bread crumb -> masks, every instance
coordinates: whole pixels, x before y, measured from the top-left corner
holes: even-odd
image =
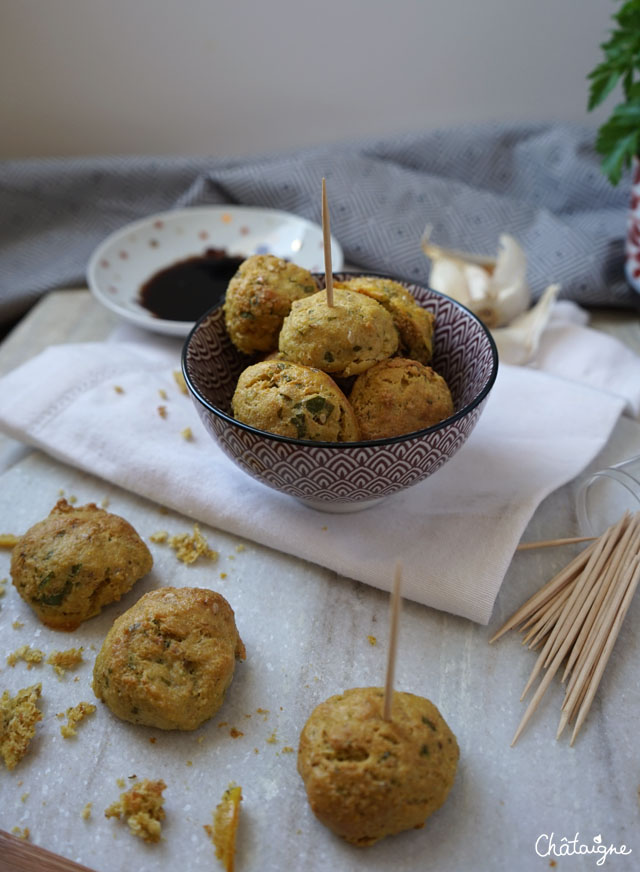
[[[84,649],[81,647],[68,649],[64,651],[53,651],[46,660],[47,664],[53,666],[55,671],[59,676],[63,676],[66,670],[73,668],[83,662],[82,653]]]
[[[192,431],[190,427],[187,427],[182,430],[181,431],[181,437],[187,441],[192,441],[193,439],[193,435]]]
[[[225,579],[227,578],[227,573],[225,572],[221,572],[220,574],[220,578],[224,580]]]
[[[235,739],[244,735],[243,731],[239,731],[236,727],[232,727],[229,732],[230,736]]]
[[[192,564],[200,557],[214,561],[218,559],[219,553],[209,547],[208,543],[201,533],[198,524],[194,524],[193,534],[183,533],[172,536],[169,540],[169,545],[175,550],[177,558],[186,564]]]
[[[166,786],[165,782],[161,780],[153,781],[145,779],[121,794],[119,800],[111,804],[105,811],[105,817],[125,818],[131,833],[141,838],[146,842],[159,842],[161,837],[161,822],[165,817],[163,806],[164,800],[162,793]]]
[[[73,505],[76,503],[77,503],[78,500],[77,496],[73,495],[70,495],[68,499],[68,502]]]
[[[186,762],[186,766],[192,766],[193,764],[191,760],[187,760]]]
[[[76,735],[76,729],[77,725],[90,715],[96,711],[96,706],[90,703],[84,702],[79,702],[76,706],[66,709],[67,724],[60,727],[61,736],[66,739]],[[60,717],[59,713],[57,716]]]
[[[87,802],[81,812],[81,816],[84,820],[88,820],[91,816],[93,804],[92,802]]]
[[[9,692],[5,691],[0,699],[0,753],[8,769],[12,770],[27,752],[29,744],[35,733],[35,726],[42,718],[42,714],[37,707],[37,701],[41,694],[41,683],[18,691],[15,697],[10,697]]]
[[[21,795],[21,802],[25,803],[30,794],[28,793],[30,792],[26,792]]]
[[[23,840],[29,840],[30,836],[30,831],[28,827],[26,827],[23,829],[17,826],[14,826],[11,832],[19,838]]]
[[[116,785],[123,790],[126,785],[126,781],[122,778],[118,778],[116,781]]]
[[[276,737],[276,730],[274,729],[272,733],[266,740],[267,743],[272,744],[277,744],[278,740]]]
[[[372,635],[368,635],[367,637],[368,641],[371,646],[376,646],[377,644],[377,639],[376,637]]]
[[[163,542],[166,542],[169,537],[169,533],[165,530],[158,530],[157,532],[153,533],[149,536],[149,541],[154,542],[158,545],[162,545]]]
[[[17,544],[18,538],[15,534],[0,534],[0,548],[4,548],[11,549]]]
[[[198,744],[202,744],[204,740],[204,738],[203,736],[199,736],[197,740]]]
[[[110,504],[110,500],[108,497],[104,497],[100,504],[102,508],[103,508],[107,509]]]
[[[174,379],[179,389],[183,394],[187,395],[188,393],[187,385],[182,372],[178,370],[174,370],[173,373]]]
[[[114,391],[119,394],[123,394],[124,393],[124,389],[119,385],[114,385]]]
[[[157,738],[155,737],[151,737],[150,736],[149,741],[151,744],[155,744],[157,742]]]
[[[257,710],[256,708],[256,713],[260,714],[265,716],[264,719],[266,722],[267,718],[268,713],[269,715],[269,710],[260,708],[258,708]]]
[[[0,579],[0,597],[4,596],[6,593],[6,586],[8,582],[8,579],[4,578],[5,579]]]
[[[23,627],[25,623],[18,620],[14,620],[12,624],[13,629],[19,629]]]
[[[22,660],[27,663],[27,668],[30,669],[35,665],[41,663],[44,657],[44,653],[40,649],[32,648],[28,645],[23,645],[15,651],[8,655],[6,659],[7,664],[14,667],[18,661]]]
[[[294,748],[290,746],[284,746],[282,749],[282,753],[294,753]]]
[[[241,553],[245,551],[247,547],[243,544],[238,544],[235,548],[236,553]]]
[[[161,388],[159,390],[158,388],[158,393],[161,399],[166,400],[168,399],[167,391]]]
[[[166,406],[162,405],[161,405],[157,407],[157,411],[160,417],[164,419],[168,418],[167,417],[167,410]]]
[[[242,800],[242,793],[240,787],[230,784],[224,793],[220,802],[213,813],[213,820],[212,825],[204,825],[204,829],[214,845],[216,856],[221,862],[226,872],[233,872],[240,804]]]

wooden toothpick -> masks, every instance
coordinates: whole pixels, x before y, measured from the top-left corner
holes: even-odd
[[[326,190],[326,182],[323,176],[322,183],[322,221],[324,252],[325,276],[327,306],[334,307],[333,292],[333,281],[332,270],[331,247],[330,222],[329,211]]]
[[[399,616],[401,600],[402,563],[396,563],[391,600],[388,650],[385,686],[384,691],[383,717],[384,721],[391,721],[391,713],[397,644]]]
[[[530,550],[540,548],[557,546],[580,543],[589,541],[593,541],[596,537],[571,537],[567,538],[562,538],[538,541],[522,543],[517,546],[516,550],[519,551]]]

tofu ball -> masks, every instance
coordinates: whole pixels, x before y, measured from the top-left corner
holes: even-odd
[[[336,283],[336,287],[352,290],[365,295],[377,301],[390,313],[399,335],[399,344],[398,351],[400,356],[417,360],[424,364],[428,364],[432,357],[435,316],[421,306],[407,289],[397,282],[384,278],[360,276],[340,283]]]
[[[444,379],[430,368],[416,361],[402,358],[394,358],[379,363],[357,378],[350,394],[350,401],[361,431],[362,439],[371,440],[388,438],[412,432],[433,426],[453,414],[454,406],[450,391]]]
[[[147,593],[114,622],[95,661],[93,677],[94,694],[118,717],[126,721],[166,730],[195,730],[220,708],[233,677],[236,659],[245,659],[246,652],[237,630],[233,610],[221,594],[206,589],[165,587]]]
[[[132,587],[135,582],[151,570],[153,561],[150,551],[134,529],[127,521],[92,504],[75,508],[62,498],[56,504],[47,518],[31,527],[18,541],[13,550],[11,564],[12,581],[18,592],[45,625],[59,630],[74,630],[82,622],[98,614],[104,606],[117,600]]]
[[[285,319],[280,333],[279,350],[287,359],[300,364],[317,368],[340,377],[354,375],[364,372],[378,361],[389,358],[398,348],[398,334],[391,315],[376,301],[354,291],[334,289],[334,306],[328,306],[325,290],[293,303],[290,314]]]
[[[334,442],[358,441],[359,431],[352,408],[344,394],[327,374],[319,370],[280,360],[268,360],[250,366],[241,373],[232,401],[232,410],[236,419],[259,429],[288,437],[307,440]]]
[[[295,264],[270,255],[254,255],[243,262],[228,285],[224,305],[225,322],[227,331],[234,345],[243,353],[268,352],[277,349],[279,333],[284,319],[289,312],[293,301],[318,292],[318,287],[311,273]]]
[[[383,720],[383,689],[370,687],[346,690],[343,694],[331,697],[314,709],[301,732],[297,763],[312,811],[321,822],[348,842],[358,846],[371,845],[384,837],[409,829],[422,827],[426,819],[444,803],[454,782],[459,755],[456,739],[436,707],[427,699],[408,693],[396,691],[393,695],[390,722]]]

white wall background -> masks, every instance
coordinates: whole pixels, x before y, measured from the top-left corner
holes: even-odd
[[[567,120],[596,124],[605,115],[586,116],[587,73],[600,58],[599,45],[606,37],[616,5],[606,0],[249,0],[0,0],[0,158],[114,153],[236,155],[484,120]]]

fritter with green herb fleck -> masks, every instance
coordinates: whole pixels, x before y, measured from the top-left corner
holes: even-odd
[[[349,401],[331,378],[320,370],[285,361],[269,360],[250,366],[241,373],[232,401],[233,413],[237,420],[262,430],[288,437],[314,441],[338,442],[357,441],[359,437],[359,430]]]
[[[47,518],[35,524],[18,541],[13,550],[11,564],[12,581],[21,597],[27,602],[45,625],[59,630],[73,630],[86,620],[98,614],[104,606],[118,600],[143,576],[151,570],[153,563],[150,551],[131,525],[124,519],[92,504],[75,508],[62,498],[57,503]]]
[[[93,677],[94,694],[118,717],[126,721],[166,730],[195,730],[220,708],[233,677],[236,660],[245,660],[246,652],[237,630],[232,608],[220,594],[207,589],[165,587],[147,593],[114,622],[95,661]]]
[[[403,357],[413,359],[427,365],[432,357],[435,315],[421,306],[406,288],[394,280],[378,277],[358,276],[335,284],[335,287],[355,291],[375,300],[383,306],[391,315],[399,335],[399,354]]]
[[[226,329],[234,345],[241,351],[248,354],[261,351],[269,353],[278,347],[278,335],[285,317],[289,312],[293,301],[317,292],[318,287],[311,273],[295,264],[271,255],[254,255],[243,262],[228,285],[224,306]]]
[[[401,358],[393,358],[377,364],[357,378],[350,393],[350,401],[364,440],[385,439],[428,428],[451,416],[454,412],[454,406],[450,390],[444,379],[431,368],[423,365],[417,361]]]
[[[398,334],[391,315],[380,303],[362,294],[347,290],[334,289],[334,306],[328,306],[325,290],[293,303],[290,314],[284,320],[279,339],[279,350],[287,360],[319,369],[340,378],[364,372],[378,361],[392,356],[398,348]]]
[[[459,755],[456,739],[434,704],[422,697],[400,691],[393,692],[390,722],[383,719],[383,689],[369,687],[346,690],[343,694],[331,697],[314,709],[301,733],[298,756],[298,770],[304,782],[311,809],[321,822],[347,841],[358,846],[370,845],[382,838],[409,829],[422,827],[428,817],[444,803],[454,782]]]

